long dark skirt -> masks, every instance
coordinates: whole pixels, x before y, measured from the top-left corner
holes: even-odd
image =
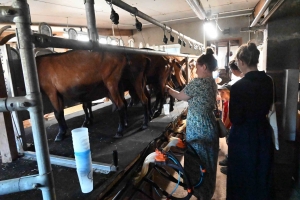
[[[228,145],[228,162],[227,185],[227,200],[270,200],[271,175],[271,171],[273,160],[273,155],[274,147],[272,143],[272,130],[267,120],[268,119],[263,119],[236,125],[232,124]]]

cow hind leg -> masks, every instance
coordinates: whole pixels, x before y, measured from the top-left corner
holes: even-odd
[[[145,93],[145,94],[147,98],[148,109],[147,107],[149,115],[149,120],[151,120],[153,115],[153,113],[151,107],[151,97],[150,93],[147,89],[147,88],[144,89]]]
[[[153,118],[159,117],[161,115],[164,101],[166,99],[164,99],[162,94],[159,92],[156,94],[156,99],[155,106],[156,104],[156,109],[153,114]]]
[[[57,104],[55,104],[59,106],[54,106],[54,113],[55,117],[57,120],[59,126],[59,130],[57,135],[55,139],[55,142],[58,142],[63,140],[66,136],[67,131],[68,127],[66,122],[65,120],[63,106],[63,100],[60,98],[58,98]]]
[[[85,115],[85,119],[82,125],[82,127],[87,127],[93,124],[93,118],[92,107],[92,103],[90,102],[84,102],[82,105]]]
[[[120,87],[118,92],[118,85],[115,85],[114,82],[108,82],[107,85],[107,87],[109,91],[109,96],[112,101],[116,106],[118,110],[119,118],[119,123],[117,132],[114,137],[115,138],[119,138],[123,137],[123,132],[125,128],[125,120],[126,110],[124,104],[124,97],[120,97],[125,94],[124,93],[123,88]]]
[[[146,87],[146,84],[144,78],[142,74],[138,75],[139,79],[137,79],[135,84],[134,84],[136,92],[136,93],[141,101],[142,104],[144,109],[144,118],[143,123],[141,129],[143,130],[148,128],[148,124],[150,120],[149,113],[149,108],[148,106],[150,97],[148,100],[147,96]],[[141,84],[136,84],[138,83],[143,83]],[[150,96],[150,94],[148,95]]]

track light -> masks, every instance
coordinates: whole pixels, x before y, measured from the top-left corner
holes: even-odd
[[[174,42],[174,38],[171,34],[170,32],[170,41],[173,42]]]
[[[178,39],[178,44],[180,44],[181,46],[182,41],[179,36]]]
[[[193,46],[193,45],[189,40],[189,47],[192,48]]]
[[[168,41],[168,39],[164,33],[163,41],[166,45]]]
[[[117,24],[115,25],[119,24],[119,16],[112,7],[111,10],[112,8],[110,18],[114,24]]]
[[[137,17],[136,19],[136,23],[135,24],[136,28],[138,31],[142,31],[142,23],[138,21]]]
[[[164,44],[167,44],[168,40],[168,39],[165,34],[166,29],[166,25],[164,23],[165,27],[163,30],[164,32],[164,36],[162,42],[163,40]]]
[[[170,28],[170,33],[169,31],[170,35],[170,41],[173,42],[174,42],[174,38],[171,33],[172,33],[172,28]]]
[[[183,39],[182,44],[183,42],[183,47],[187,46],[186,45],[186,43]]]

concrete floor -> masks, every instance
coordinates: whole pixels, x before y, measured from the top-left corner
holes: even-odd
[[[143,149],[156,138],[160,136],[170,122],[174,120],[187,105],[183,102],[176,102],[177,106],[173,112],[168,116],[162,116],[152,121],[148,129],[143,131],[139,130],[143,116],[143,111],[138,107],[129,108],[129,126],[126,131],[124,138],[116,140],[111,138],[114,134],[117,126],[118,118],[116,113],[111,114],[111,108],[110,103],[101,104],[93,107],[96,123],[89,130],[93,161],[108,163],[112,163],[112,151],[117,149],[119,153],[119,171],[105,174],[94,173],[94,190],[89,194],[85,194],[81,193],[77,176],[75,169],[52,165],[56,189],[56,195],[58,200],[72,200],[76,199],[83,200],[106,199],[113,199],[117,192],[125,185],[116,186],[116,192],[112,191],[107,197],[103,198],[99,197],[111,187],[112,180],[116,180],[127,185],[132,177],[129,171],[133,171],[131,166],[134,159],[141,156]],[[0,163],[0,180],[5,180],[38,173],[36,162],[22,159],[18,159],[17,161],[7,164]],[[50,153],[56,155],[69,157],[73,157],[72,141],[70,137],[66,138],[62,143],[54,143],[54,139],[57,131],[57,124],[55,119],[45,122]],[[42,199],[40,190],[32,190],[30,191],[17,193],[0,196],[0,200],[29,200]],[[216,189],[213,198],[215,200],[222,200],[226,199],[226,176],[220,172],[220,166],[218,165],[216,185]],[[276,194],[274,200],[300,200],[299,185],[295,185],[286,190],[275,190]],[[70,130],[81,125],[83,118],[83,110],[66,117]],[[219,161],[224,159],[224,157],[227,152],[227,147],[225,139],[220,139]],[[171,192],[174,188],[173,183],[167,183],[166,186]],[[180,196],[185,194],[183,190],[179,188],[175,194]],[[126,174],[128,173],[129,178],[122,180],[117,178]],[[25,132],[29,135],[28,142],[33,142],[30,136],[30,131],[28,128]],[[276,173],[283,177],[285,173]],[[108,115],[111,121],[106,120]],[[137,199],[148,199],[146,198],[134,198]],[[197,199],[192,196],[192,200]],[[277,176],[277,180],[281,176]],[[293,188],[293,193],[290,192]]]

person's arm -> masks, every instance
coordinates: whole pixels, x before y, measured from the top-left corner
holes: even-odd
[[[179,100],[184,100],[186,101],[190,99],[191,97],[184,93],[184,91],[182,90],[179,92],[171,88],[167,85],[166,85],[165,89],[166,93],[167,93],[175,98]]]
[[[229,117],[229,112],[228,110],[227,116],[224,123],[225,127],[228,129],[230,128],[230,122],[231,124]]]

